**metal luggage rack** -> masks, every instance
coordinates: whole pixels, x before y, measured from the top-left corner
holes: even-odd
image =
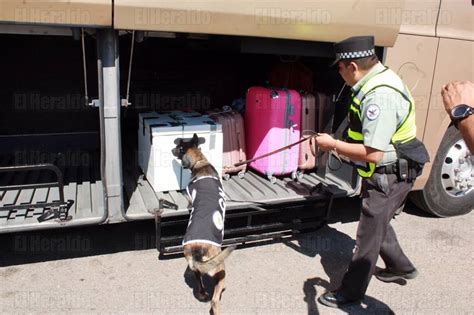
[[[34,171],[48,170],[52,172],[56,175],[57,182],[27,184],[0,186],[0,191],[32,189],[58,187],[59,193],[59,200],[54,200],[50,202],[32,203],[24,203],[17,205],[14,203],[0,206],[0,211],[8,211],[8,217],[11,217],[12,212],[24,209],[31,210],[38,208],[42,208],[42,214],[36,218],[40,222],[55,219],[60,222],[69,221],[72,217],[68,215],[69,210],[74,202],[71,200],[65,200],[64,193],[64,185],[63,176],[59,168],[53,164],[47,163],[41,164],[13,166],[0,167],[0,173],[12,173]]]
[[[314,231],[324,226],[330,215],[334,197],[331,193],[328,198],[284,205],[272,206],[264,206],[262,205],[228,211],[225,216],[225,237],[223,242],[223,246],[227,246],[233,244],[245,244],[260,241],[276,240],[291,237],[297,234]],[[177,209],[177,206],[163,199],[160,199],[160,209],[155,210],[155,237],[156,247],[160,254],[160,258],[164,258],[167,255],[182,252],[182,245],[181,245],[188,222],[189,216],[171,217],[162,218],[163,209]],[[177,231],[183,232],[179,234],[172,234]]]

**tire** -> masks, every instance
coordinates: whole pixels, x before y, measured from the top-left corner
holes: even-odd
[[[448,217],[466,214],[470,212],[474,206],[474,187],[472,186],[474,178],[474,156],[469,154],[469,151],[459,131],[455,128],[451,126],[446,132],[441,143],[432,166],[431,172],[427,182],[423,190],[412,192],[410,196],[411,201],[420,208],[429,213],[439,217]],[[461,168],[461,173],[460,178],[464,180],[470,180],[470,187],[465,184],[464,188],[454,183],[454,177],[452,171],[456,168]],[[458,163],[462,160],[462,164]]]

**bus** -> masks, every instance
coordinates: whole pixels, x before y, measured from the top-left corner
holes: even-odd
[[[414,185],[410,198],[420,208],[436,216],[445,217],[466,214],[472,210],[474,203],[474,159],[444,110],[440,94],[442,85],[454,80],[474,80],[474,8],[472,2],[459,0],[389,0],[299,1],[295,0],[213,1],[110,0],[30,1],[0,0],[1,83],[0,88],[0,233],[155,219],[163,229],[186,223],[188,203],[183,191],[155,192],[137,165],[139,153],[137,142],[138,114],[145,111],[182,110],[209,111],[221,108],[243,98],[248,87],[267,84],[268,74],[275,64],[297,62],[311,71],[315,93],[324,93],[333,99],[333,107],[326,118],[332,122],[329,131],[339,137],[344,127],[350,90],[344,87],[336,68],[330,66],[333,59],[333,43],[351,36],[371,34],[375,37],[376,52],[382,62],[399,74],[410,89],[416,102],[417,137],[426,144],[431,159]],[[334,199],[358,196],[361,182],[351,164],[342,161],[339,166],[331,154],[318,154],[317,168],[308,172],[298,182],[283,176],[272,183],[250,170],[243,177],[235,176],[222,182],[229,200],[226,220],[234,219],[242,223],[227,226],[235,231],[235,237],[270,237],[275,231],[304,229],[327,217]],[[165,201],[174,204],[176,208],[163,208]]]

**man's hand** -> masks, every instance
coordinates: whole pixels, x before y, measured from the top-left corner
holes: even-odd
[[[450,83],[443,86],[441,92],[445,109],[448,114],[450,114],[453,107],[460,104],[465,104],[474,107],[474,83],[467,81],[462,82],[454,81]]]
[[[316,142],[320,149],[324,151],[328,151],[334,148],[336,141],[333,137],[328,134],[324,133],[321,133],[320,135],[316,137]]]

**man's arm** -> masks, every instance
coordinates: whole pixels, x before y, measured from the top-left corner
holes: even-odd
[[[405,105],[407,113],[409,103],[405,104],[403,98],[396,92],[392,89],[387,87],[380,87],[366,95],[364,102],[361,105],[361,121],[362,125],[363,143],[349,143],[338,140],[334,140],[331,136],[324,134],[317,138],[316,141],[322,150],[335,150],[340,154],[345,156],[352,160],[373,163],[377,164],[383,159],[384,153],[392,137],[396,130],[397,122],[397,111],[399,107]]]
[[[377,163],[383,158],[384,152],[358,143],[348,143],[343,141],[337,140],[327,134],[322,134],[316,138],[318,145],[323,151],[334,150],[339,154],[347,157],[352,160],[360,161],[364,162]]]
[[[463,120],[458,123],[458,127],[469,149],[472,154],[474,154],[474,115],[470,115],[470,116]]]
[[[460,104],[465,104],[471,107],[474,107],[474,83],[470,82],[471,81],[459,82],[455,81],[450,83],[443,86],[441,91],[443,102],[446,112],[450,115],[452,108]],[[458,123],[458,127],[471,153],[474,153],[474,114],[469,116]]]

